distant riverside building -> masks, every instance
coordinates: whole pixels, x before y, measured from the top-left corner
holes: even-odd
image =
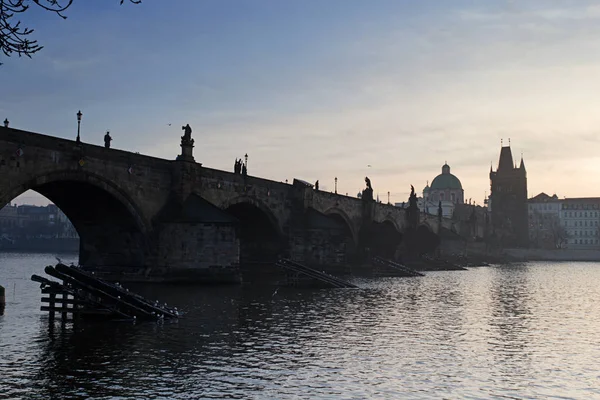
[[[543,192],[528,200],[529,239],[531,247],[544,248],[559,248],[566,247],[566,242],[567,236],[562,226],[560,216],[561,202],[556,195],[550,196]]]
[[[61,238],[77,238],[78,235],[74,227],[63,212],[55,204],[50,204],[46,206],[22,205],[18,206],[9,204],[0,210],[0,234],[12,236],[19,235]]]
[[[528,200],[529,237],[532,247],[581,249],[600,249],[600,198],[576,198],[560,199],[555,195],[551,196],[541,193]]]
[[[523,157],[518,168],[514,163],[511,150],[510,146],[502,146],[497,170],[495,171],[490,167],[490,179],[491,193],[488,201],[490,206],[493,232],[500,240],[504,246],[527,247],[529,242],[528,225],[527,180]]]
[[[596,249],[600,248],[599,240],[600,202],[600,198],[569,198],[561,200],[560,214],[561,224],[566,232],[567,236],[567,242],[566,247],[573,249]]]
[[[14,229],[22,226],[22,218],[19,217],[17,205],[13,205],[9,203],[9,204],[4,207],[0,210],[0,233],[10,229]]]

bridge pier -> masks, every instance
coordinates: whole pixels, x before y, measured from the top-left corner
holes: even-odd
[[[356,247],[351,232],[345,223],[332,216],[328,216],[313,209],[309,208],[296,217],[289,236],[290,258],[294,261],[316,267],[322,266],[340,270],[349,269],[350,264],[354,263],[356,255]]]

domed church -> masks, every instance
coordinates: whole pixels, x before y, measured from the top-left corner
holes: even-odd
[[[450,167],[446,162],[442,167],[442,173],[434,178],[430,187],[426,187],[423,192],[424,199],[435,203],[449,201],[454,204],[460,204],[464,203],[464,192],[460,180],[454,175],[450,173]]]
[[[430,187],[428,184],[423,190],[423,197],[419,207],[425,212],[429,214],[437,214],[439,204],[440,200],[442,204],[442,213],[444,217],[451,217],[453,213],[456,204],[464,204],[464,191],[461,182],[455,175],[451,174],[449,165],[446,162],[442,167],[442,173],[434,178]]]

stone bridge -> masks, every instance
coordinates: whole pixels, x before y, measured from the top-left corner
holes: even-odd
[[[403,235],[407,230],[406,210],[390,205],[319,191],[301,181],[290,184],[208,168],[193,160],[192,153],[193,142],[187,146],[182,142],[182,154],[172,161],[0,126],[0,208],[27,190],[39,192],[55,204],[67,215],[80,235],[80,265],[97,270],[116,268],[133,271],[143,271],[144,276],[164,279],[235,280],[241,264],[274,262],[280,256],[311,264],[341,264],[353,262],[372,254],[394,258],[402,251]],[[421,216],[418,229],[437,234],[442,228],[457,231],[452,220],[443,219],[440,228],[438,218]]]

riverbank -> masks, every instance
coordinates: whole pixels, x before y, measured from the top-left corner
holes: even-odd
[[[79,239],[73,238],[32,238],[30,239],[17,239],[13,241],[9,241],[5,240],[0,242],[0,252],[39,253],[79,253]]]

